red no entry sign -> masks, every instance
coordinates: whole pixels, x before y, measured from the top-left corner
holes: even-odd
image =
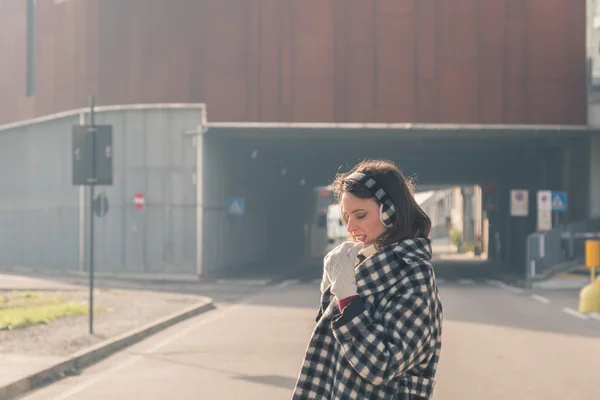
[[[145,198],[143,193],[139,192],[135,194],[134,199],[134,203],[135,207],[137,210],[141,210],[144,208],[145,204]]]

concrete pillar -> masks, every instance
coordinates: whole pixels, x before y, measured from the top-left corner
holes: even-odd
[[[474,193],[473,186],[461,186],[461,192],[463,199],[463,241],[468,242],[474,241],[475,237],[474,238],[473,198]]]
[[[567,197],[573,197],[574,194],[571,190],[571,178],[573,166],[574,151],[572,143],[562,148],[562,170],[561,183],[560,187],[553,189],[567,192]],[[553,213],[553,227],[556,228],[561,226],[569,220],[572,213],[571,206],[566,212],[557,213]]]
[[[589,205],[590,201],[591,186],[595,184],[594,179],[590,179],[592,174],[597,173],[590,167],[593,154],[590,144],[589,138],[578,138],[571,141],[562,147],[562,172],[559,182],[553,182],[554,186],[550,187],[551,190],[565,191],[567,195],[568,208],[566,212],[555,215],[555,222],[562,226],[570,222],[579,221],[588,218],[590,209]]]
[[[200,127],[201,132],[193,138],[193,142],[196,149],[196,170],[194,175],[194,179],[196,187],[196,197],[195,201],[196,215],[196,273],[200,279],[204,279],[205,275],[204,266],[205,268],[204,257],[204,208],[205,204],[204,197],[205,193],[204,186],[204,143],[205,126]]]
[[[571,163],[571,168],[570,183],[568,187],[569,192],[572,193],[572,200],[569,208],[571,220],[580,220],[589,218],[590,190],[590,171],[589,167],[591,159],[590,142],[590,138],[581,138],[575,146]]]
[[[485,212],[482,221],[482,225],[481,246],[481,251],[486,255],[488,259],[490,258],[489,245],[489,220],[486,215]]]
[[[595,135],[590,139],[589,168],[589,200],[589,216],[592,218],[600,218],[600,135]],[[599,125],[600,127],[600,120]]]
[[[589,167],[588,171],[589,175],[589,218],[600,218],[600,135],[596,134],[590,138],[589,155]],[[596,103],[590,103],[588,106],[588,124],[590,128],[599,129],[600,127],[600,104]]]

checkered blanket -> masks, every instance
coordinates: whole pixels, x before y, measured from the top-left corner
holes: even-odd
[[[442,320],[443,316],[432,264],[430,239],[417,238],[403,241],[379,250],[356,268],[356,274],[359,298],[354,299],[340,314],[336,300],[327,287],[323,292],[316,326],[310,339],[292,399],[392,399],[431,398],[441,347]]]

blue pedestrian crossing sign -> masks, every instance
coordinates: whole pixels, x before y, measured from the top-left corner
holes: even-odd
[[[551,198],[552,210],[554,212],[563,212],[567,211],[567,196],[566,192],[554,192],[553,190]]]
[[[227,205],[228,214],[234,216],[243,216],[245,213],[245,202],[244,198],[240,198],[230,197],[232,198],[228,198],[228,207]]]

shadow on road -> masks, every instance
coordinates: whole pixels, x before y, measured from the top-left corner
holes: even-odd
[[[188,356],[198,353],[192,350],[185,353],[186,354],[169,353],[145,354],[130,352],[130,354],[140,356],[146,359],[150,359],[166,363],[173,364],[196,369],[206,371],[216,372],[230,377],[235,379],[260,384],[288,389],[293,389],[296,382],[296,378],[279,375],[250,375],[236,372],[233,370],[217,368],[197,363],[174,359],[173,356]]]

